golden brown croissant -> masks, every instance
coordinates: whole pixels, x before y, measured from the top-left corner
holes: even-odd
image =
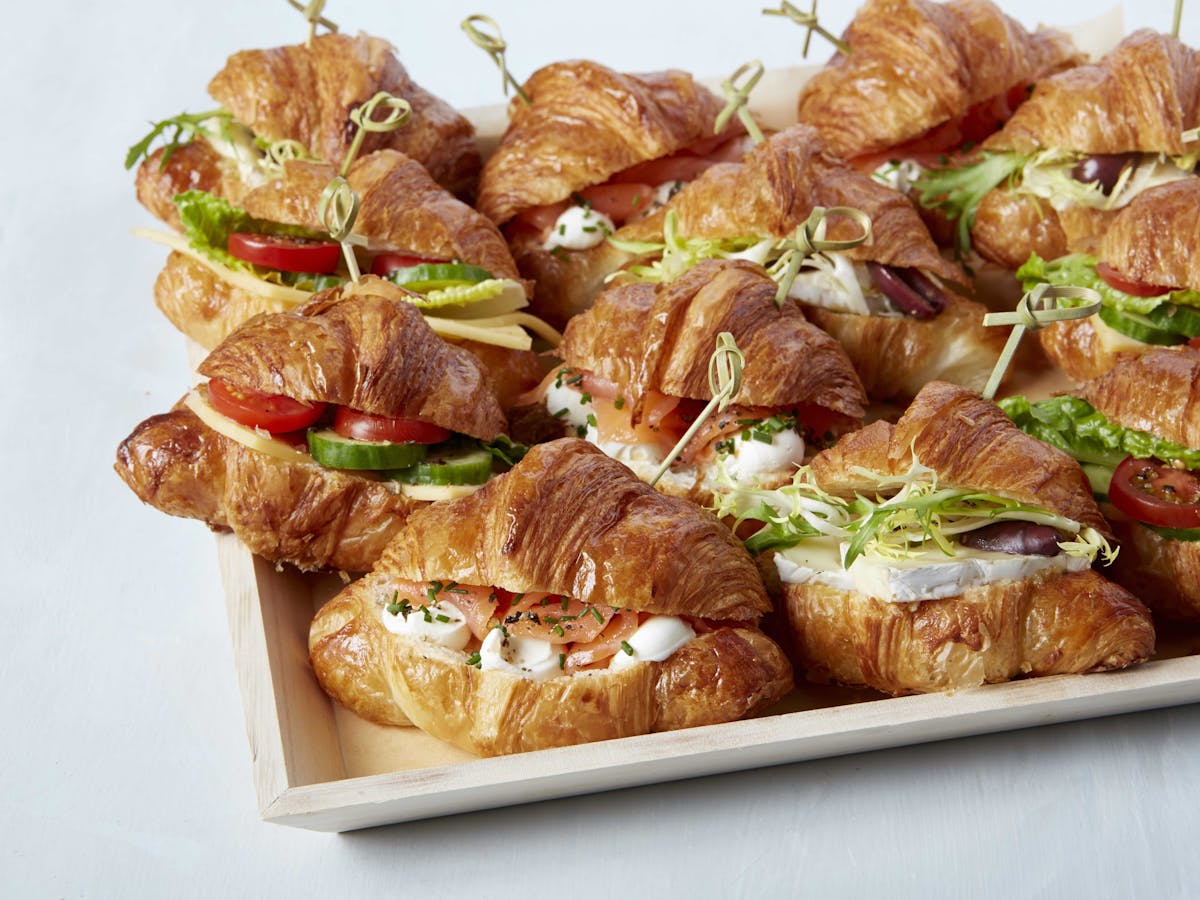
[[[1124,359],[1102,376],[1083,385],[1078,393],[1111,421],[1130,429],[1152,433],[1163,440],[1189,447],[1200,447],[1200,352],[1186,346],[1178,348],[1158,348],[1139,356]]]
[[[175,195],[191,190],[201,190],[217,195],[237,205],[251,186],[242,177],[235,162],[221,156],[206,140],[194,140],[168,153],[166,148],[157,149],[140,164],[136,173],[136,192],[139,202],[156,217],[176,231],[183,231],[178,210],[173,201]]]
[[[926,568],[951,562],[961,551],[905,565],[902,576],[825,576],[815,557],[779,558],[790,628],[798,661],[814,679],[869,686],[894,694],[967,687],[1027,675],[1098,671],[1141,662],[1153,652],[1154,633],[1148,611],[1131,594],[1062,554],[1060,532],[1049,534],[1050,548],[1026,549],[1022,532],[1018,543],[1003,547],[985,543],[967,543],[985,552],[979,566],[1000,565],[1012,573],[975,582],[958,575],[943,588],[944,575],[916,576]],[[1071,529],[1096,541],[1109,532],[1078,464],[1066,454],[1021,432],[994,404],[958,386],[935,381],[922,390],[896,426],[879,420],[815,457],[809,471],[818,488],[838,497],[876,497],[881,477],[908,477],[917,463],[936,472],[937,488],[975,491],[1034,507],[1073,523]],[[904,577],[912,578],[896,597],[876,592]],[[787,559],[818,572],[783,575]],[[883,555],[871,565],[894,564]]]
[[[1200,81],[1195,77],[1200,55],[1172,36],[1144,29],[1131,34],[1100,62],[1062,72],[1039,82],[1030,99],[1020,107],[1004,128],[983,143],[988,151],[1012,151],[1028,155],[1045,149],[1084,155],[1164,154],[1178,157],[1189,152],[1182,133],[1200,124]],[[1048,260],[1068,252],[1095,253],[1115,217],[1114,209],[1022,198],[1021,205],[1035,204],[1042,221],[1034,234],[1028,229],[1030,215],[1011,216],[1013,201],[994,196],[1011,194],[1014,189],[1005,185],[994,189],[980,204],[971,234],[981,255],[1014,269],[1034,252]]]
[[[723,104],[713,93],[696,83],[689,74],[677,70],[640,74],[622,74],[595,62],[577,60],[551,64],[535,72],[523,86],[530,100],[528,106],[516,97],[509,105],[509,124],[500,144],[481,172],[477,208],[495,223],[502,224],[524,209],[559,202],[583,188],[606,181],[612,175],[643,161],[667,156],[713,134],[713,123]]]
[[[376,415],[424,419],[453,431],[491,440],[506,426],[483,366],[469,352],[446,344],[434,335],[397,286],[366,275],[360,283],[329,290],[295,311],[256,318],[221,344],[200,366],[201,373],[249,391],[285,395],[305,402],[334,403]],[[410,511],[420,505],[369,473],[349,473],[323,467],[312,461],[272,457],[215,432],[189,409],[179,409],[143,422],[121,445],[115,468],[142,500],[173,515],[200,518],[214,527],[228,527],[257,554],[306,569],[329,567],[358,572],[369,568]]]
[[[1192,178],[1157,186],[1141,193],[1127,206],[1113,214],[1099,247],[1098,258],[1126,279],[1144,284],[1162,286],[1164,292],[1171,288],[1197,290],[1200,286],[1200,221],[1200,179]],[[1040,331],[1039,336],[1047,356],[1074,380],[1080,382],[1096,378],[1109,370],[1121,359],[1150,351],[1155,346],[1125,337],[1094,317],[1053,324]]]
[[[839,54],[800,91],[798,119],[818,128],[833,153],[845,158],[888,149],[922,135],[934,127],[966,113],[970,107],[1075,63],[1079,59],[1070,39],[1060,32],[1041,29],[1031,34],[987,0],[955,0],[946,4],[915,0],[871,0],[861,8],[842,37],[851,46],[849,55]]]
[[[438,186],[418,163],[396,151],[384,150],[358,159],[346,177],[362,201],[354,229],[368,241],[370,249],[406,252],[433,258],[455,259],[487,269],[494,277],[520,280],[504,239],[492,223]],[[225,271],[200,258],[175,252],[155,286],[156,302],[176,327],[206,347],[212,347],[257,312],[277,312],[293,304],[290,297],[304,298],[303,292],[264,292],[249,290],[223,276]],[[288,161],[282,179],[244,193],[241,206],[255,218],[319,230],[324,229],[318,211],[321,194],[335,172],[331,165],[302,161]]]
[[[414,83],[395,56],[395,48],[385,40],[360,33],[356,36],[335,33],[318,36],[308,44],[236,52],[208,85],[209,93],[257,136],[272,141],[287,139],[300,141],[315,157],[334,165],[342,164],[355,134],[348,115],[382,90],[409,101],[414,114],[406,125],[389,133],[367,133],[361,152],[365,154],[384,148],[397,150],[418,161],[438,183],[457,195],[470,195],[481,164],[471,124],[453,108]]]
[[[618,284],[603,292],[592,308],[571,320],[558,353],[571,371],[592,375],[613,386],[615,396],[592,396],[586,383],[572,391],[580,376],[554,376],[559,391],[537,397],[547,416],[558,412],[557,403],[568,404],[560,424],[570,434],[579,416],[591,414],[589,436],[627,464],[643,479],[651,479],[677,435],[655,420],[640,426],[656,396],[697,401],[710,401],[709,364],[719,333],[731,334],[746,361],[736,403],[710,418],[684,449],[677,463],[657,485],[661,491],[705,504],[712,500],[714,469],[709,463],[714,443],[720,439],[736,439],[751,424],[782,412],[797,418],[796,427],[822,439],[835,421],[841,431],[862,419],[866,397],[844,350],[832,337],[808,322],[797,303],[775,304],[776,285],[755,264],[740,260],[705,260],[671,282]],[[785,454],[755,476],[756,483],[773,485],[789,482],[795,467]],[[796,457],[804,455],[805,443],[797,438]],[[762,434],[758,440],[773,445],[774,435]]]
[[[569,439],[535,447],[517,467],[470,497],[430,507],[410,517],[408,527],[394,538],[374,571],[339,594],[317,613],[308,639],[313,668],[326,691],[358,714],[384,723],[410,721],[434,735],[480,755],[496,755],[730,720],[762,710],[791,690],[791,670],[781,651],[752,624],[770,605],[752,560],[715,518],[689,504],[659,495],[587,443]],[[660,661],[640,661],[625,668],[594,668],[537,680],[471,663],[466,652],[388,631],[381,622],[385,605],[396,602],[392,584],[426,583],[436,592],[461,590],[454,585],[497,585],[520,594],[546,592],[553,600],[575,598],[591,609],[619,608],[716,621]]]

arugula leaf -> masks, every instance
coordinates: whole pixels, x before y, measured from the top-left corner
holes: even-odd
[[[507,436],[501,435],[490,442],[479,441],[480,447],[490,453],[493,458],[510,467],[514,466],[524,458],[530,448],[523,444],[517,443]]]
[[[1200,307],[1200,292],[1189,290],[1171,291],[1155,297],[1140,297],[1127,294],[1109,285],[1096,271],[1097,258],[1083,254],[1073,254],[1050,261],[1045,261],[1035,253],[1017,270],[1016,275],[1027,292],[1040,282],[1046,282],[1052,285],[1072,285],[1091,288],[1099,294],[1104,305],[1123,313],[1148,314],[1165,302],[1180,305]],[[1066,306],[1073,301],[1062,301]]]
[[[1112,422],[1083,399],[1067,395],[1032,403],[1023,396],[1010,397],[1000,401],[999,406],[1023,431],[1066,452],[1081,462],[1113,468],[1127,456],[1138,458],[1154,458],[1167,462],[1180,461],[1189,469],[1200,469],[1200,451],[1161,439],[1147,432],[1130,429]]]
[[[978,161],[969,165],[929,170],[914,183],[920,204],[926,208],[935,208],[947,215],[951,220],[957,220],[957,251],[964,256],[970,249],[970,235],[975,219],[978,206],[985,195],[1005,181],[1012,179],[1022,170],[1029,157],[1013,152],[984,152]]]
[[[127,171],[142,159],[151,156],[151,148],[155,141],[169,129],[174,129],[174,133],[167,139],[164,152],[160,160],[160,168],[164,167],[175,150],[199,136],[215,136],[219,133],[204,126],[204,122],[215,119],[223,120],[222,127],[232,119],[232,113],[220,109],[206,112],[193,114],[186,113],[157,122],[151,122],[152,130],[139,141],[130,147],[125,158],[124,166]]]

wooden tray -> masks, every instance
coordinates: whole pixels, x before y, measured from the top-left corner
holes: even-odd
[[[254,557],[231,536],[221,535],[217,545],[251,749],[260,812],[265,820],[313,829],[339,831],[571,795],[964,736],[1200,701],[1200,630],[1160,636],[1160,654],[1153,662],[1118,673],[1040,678],[944,694],[887,699],[874,692],[803,685],[768,715],[752,720],[539,752],[534,766],[526,755],[480,760],[411,728],[389,728],[369,724],[337,706],[320,689],[309,667],[306,648],[308,628],[314,611],[343,585],[337,578],[304,576]],[[769,127],[784,128],[793,121],[795,91],[811,69],[769,71],[755,92],[752,108]],[[472,111],[484,153],[491,150],[504,124],[503,106]],[[1046,395],[1059,385],[1036,370],[1036,360],[1026,348],[1026,374],[1008,389]],[[996,305],[1011,305],[1012,277],[995,274],[986,291]],[[1120,33],[1119,15],[1088,24],[1087,45],[1101,50],[1105,41],[1090,32]]]

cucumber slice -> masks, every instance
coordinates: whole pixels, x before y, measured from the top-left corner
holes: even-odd
[[[1196,541],[1200,540],[1200,529],[1176,529],[1150,525],[1146,523],[1139,523],[1160,535],[1162,537],[1170,540],[1187,541]]]
[[[492,454],[485,450],[474,448],[449,448],[434,452],[413,466],[386,473],[386,477],[408,484],[433,485],[476,485],[486,483],[492,475]]]
[[[1097,315],[1107,325],[1122,334],[1143,343],[1160,346],[1170,346],[1186,342],[1187,338],[1180,334],[1160,328],[1146,316],[1132,313],[1121,313],[1109,307],[1101,307]]]
[[[492,274],[483,268],[465,264],[448,263],[446,264],[425,264],[397,269],[389,274],[390,279],[409,290],[421,293],[461,285],[469,285],[492,279]]]
[[[1092,463],[1081,463],[1081,467],[1089,482],[1094,495],[1098,497],[1102,496],[1106,497],[1114,471],[1112,468]]]
[[[1200,336],[1200,311],[1195,308],[1169,303],[1164,303],[1145,314],[1145,318],[1159,329],[1181,335],[1187,338]]]
[[[331,468],[358,470],[383,470],[412,467],[424,458],[427,452],[427,445],[411,443],[377,442],[360,441],[346,438],[329,429],[309,430],[307,437],[310,454],[321,465]]]

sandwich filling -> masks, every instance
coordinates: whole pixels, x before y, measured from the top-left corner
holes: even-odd
[[[412,582],[388,578],[375,596],[381,621],[389,632],[414,640],[425,641],[462,654],[463,664],[487,671],[497,671],[539,682],[562,676],[586,675],[623,670],[643,662],[664,661],[696,636],[720,626],[700,619],[644,613],[615,607],[591,605],[562,594],[540,592],[515,593],[499,587],[462,585],[453,581]]]
[[[855,474],[875,484],[874,500],[859,493],[852,501],[821,490],[808,468],[799,471],[790,485],[766,492],[739,485],[718,499],[718,513],[737,516],[739,522],[756,521],[764,526],[745,542],[752,553],[771,551],[781,579],[785,584],[820,584],[887,602],[911,603],[956,596],[976,586],[1021,579],[1044,573],[1080,571],[1089,567],[1099,553],[1108,561],[1115,555],[1099,533],[1063,516],[998,495],[940,485],[935,472],[915,461],[906,473],[894,476],[855,469]]]
[[[285,461],[347,471],[389,484],[395,491],[415,500],[433,501],[466,496],[520,460],[526,449],[503,436],[489,442],[454,432],[429,421],[375,415],[332,404],[310,402],[245,390],[217,378],[193,389],[184,402],[208,427],[248,448]]]
[[[853,420],[811,403],[777,408],[733,405],[709,418],[687,445],[664,478],[677,480],[683,489],[699,482],[708,490],[721,489],[720,471],[752,485],[775,484],[789,480],[800,465],[857,423]],[[707,404],[704,400],[674,397],[654,391],[647,392],[639,420],[634,423],[632,397],[619,386],[582,369],[564,366],[552,371],[531,394],[549,416],[561,422],[564,434],[589,440],[609,456],[628,465],[642,477],[649,477],[679,442]]]

